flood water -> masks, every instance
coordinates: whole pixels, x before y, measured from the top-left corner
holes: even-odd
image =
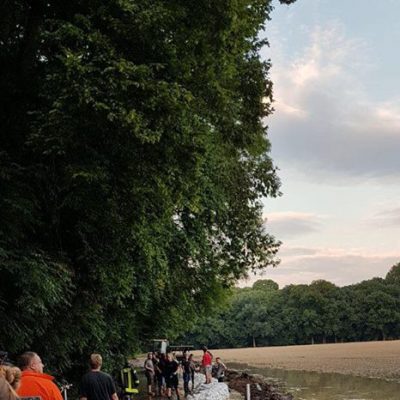
[[[240,370],[245,370],[250,373],[256,373],[268,378],[268,381],[282,387],[283,391],[293,394],[295,400],[400,400],[400,382],[387,381],[379,379],[365,378],[333,373],[323,373],[300,371],[290,371],[278,369],[256,368],[245,366],[238,364],[229,364],[229,367]]]

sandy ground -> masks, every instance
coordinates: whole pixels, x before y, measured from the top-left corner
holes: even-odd
[[[400,340],[395,341],[352,343],[275,347],[211,350],[214,356],[220,356],[225,363],[241,363],[259,367],[276,368],[291,370],[300,370],[338,373],[369,377],[399,380],[400,376]],[[196,358],[200,357],[201,352],[195,352]]]

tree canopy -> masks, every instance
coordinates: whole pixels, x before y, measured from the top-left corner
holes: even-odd
[[[264,120],[271,112],[272,86],[268,78],[269,62],[260,60],[259,50],[267,42],[258,36],[272,9],[271,1],[109,0],[105,1],[7,0],[1,2],[0,59],[0,132],[0,345],[14,354],[30,348],[40,352],[51,367],[64,371],[94,350],[102,351],[106,357],[115,359],[140,348],[142,342],[153,335],[172,335],[192,316],[205,310],[228,287],[251,271],[274,264],[279,243],[264,230],[261,217],[261,198],[278,195],[279,183],[271,158]]]
[[[346,341],[358,341],[396,339],[400,339],[400,281],[393,279],[397,272],[399,264],[395,264],[384,279],[376,278],[340,288],[330,282],[322,280],[315,281],[308,285],[289,285],[279,290],[272,280],[260,280],[255,282],[252,288],[235,289],[227,302],[220,306],[213,316],[199,319],[194,328],[188,331],[181,340],[200,346],[205,345],[216,348],[319,343]]]

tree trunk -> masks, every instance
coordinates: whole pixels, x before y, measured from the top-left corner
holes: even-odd
[[[47,2],[40,0],[30,0],[30,7],[28,15],[23,39],[19,56],[19,66],[21,79],[25,82],[29,80],[31,71],[34,67],[36,54],[39,43],[39,38],[40,28],[44,18],[44,12]]]
[[[254,335],[253,337],[253,347],[258,347],[256,345],[256,341]]]

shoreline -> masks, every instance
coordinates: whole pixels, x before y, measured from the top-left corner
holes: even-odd
[[[293,396],[288,393],[283,393],[283,389],[277,385],[269,383],[263,376],[235,369],[228,368],[226,375],[226,379],[225,383],[227,384],[231,394],[229,398],[233,400],[237,399],[240,395],[241,400],[246,398],[246,389],[247,385],[250,385],[251,399],[256,400],[293,400]]]

